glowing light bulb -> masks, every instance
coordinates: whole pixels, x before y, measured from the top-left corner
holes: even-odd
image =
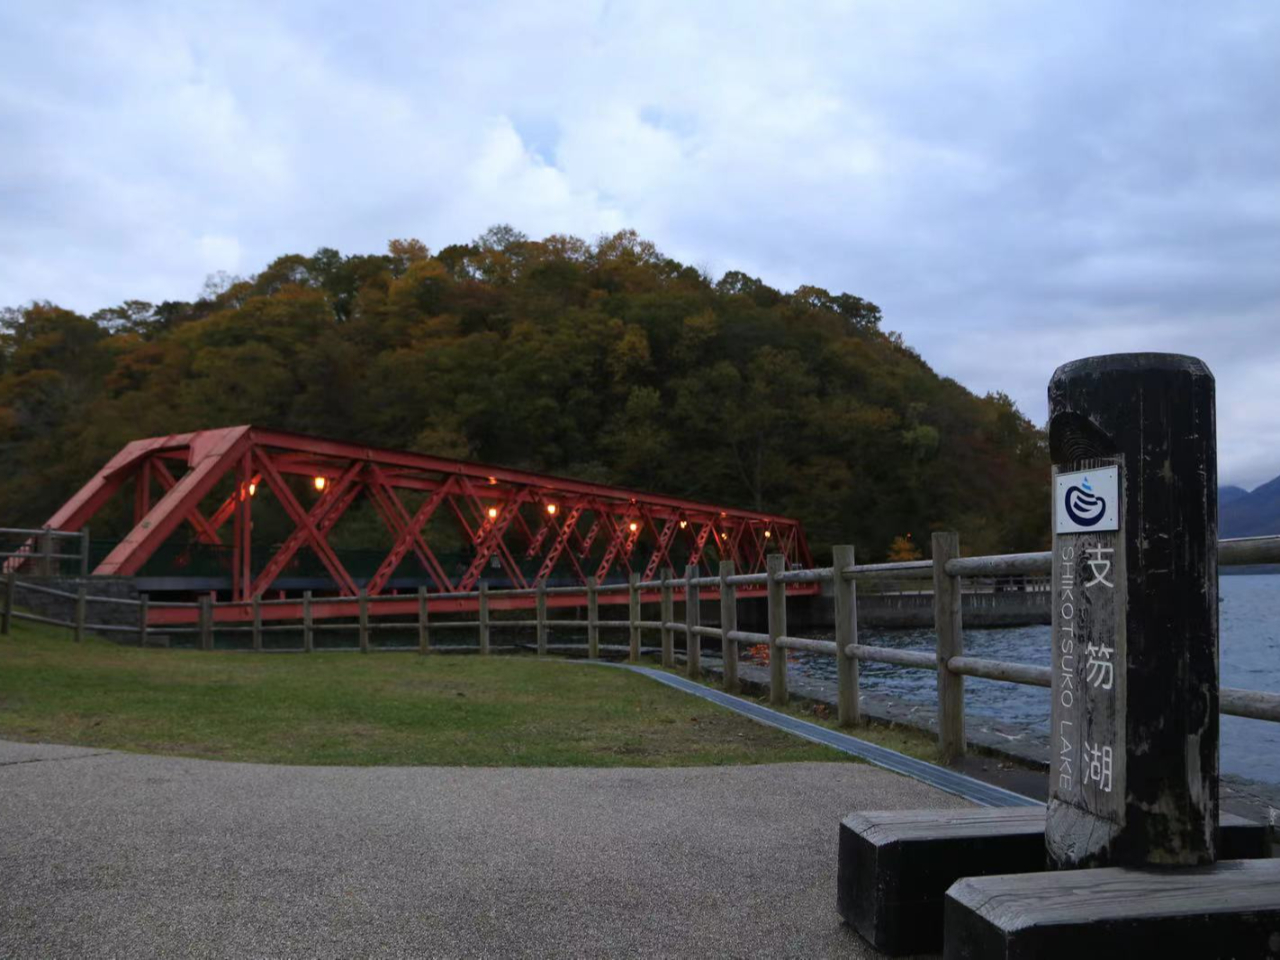
[[[680,529],[684,529],[687,528],[687,520],[680,520],[679,525]]]
[[[548,503],[546,506],[546,510],[549,515],[554,516],[558,510],[558,506],[554,503]]]
[[[767,530],[763,532],[766,539],[771,537],[771,531]]]
[[[638,530],[638,524],[633,521],[629,523],[629,530],[633,533]]]
[[[255,496],[257,484],[251,481],[248,486],[248,491],[250,496]]]
[[[322,492],[326,487],[327,483],[327,479],[323,476],[316,476],[313,481],[315,490]]]
[[[495,507],[490,507],[487,512],[489,519],[493,520],[497,518],[499,510]]]

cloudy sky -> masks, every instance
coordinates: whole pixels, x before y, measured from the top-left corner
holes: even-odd
[[[1280,472],[1280,2],[1012,2],[622,3],[130,3],[11,0],[0,6],[0,306],[44,298],[84,312],[132,299],[192,299],[210,272],[254,273],[280,254],[333,246],[347,253],[381,251],[390,237],[418,237],[435,249],[505,221],[534,236],[563,231],[588,236],[632,226],[671,255],[714,272],[740,268],[786,290],[805,282],[870,298],[935,368],[977,391],[1005,390],[1037,423],[1045,420],[1045,385],[1055,365],[1083,355],[1126,350],[1179,351],[1204,357],[1218,376],[1221,479],[1251,487]]]

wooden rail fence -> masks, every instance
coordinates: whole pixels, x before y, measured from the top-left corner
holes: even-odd
[[[492,630],[534,627],[538,655],[547,655],[550,629],[585,629],[587,656],[599,658],[601,629],[627,630],[629,660],[641,659],[643,632],[658,632],[660,662],[667,668],[677,666],[676,633],[685,636],[682,660],[690,677],[701,676],[701,639],[720,640],[724,687],[733,693],[739,686],[737,667],[741,645],[766,645],[770,655],[770,702],[780,705],[788,702],[786,651],[803,651],[837,658],[838,723],[847,727],[860,723],[859,662],[867,661],[933,671],[937,673],[939,745],[943,760],[954,761],[965,753],[964,677],[975,677],[1050,688],[1050,667],[967,656],[964,651],[961,599],[963,578],[1048,575],[1052,569],[1050,552],[974,557],[960,557],[958,535],[947,532],[933,534],[933,560],[858,565],[851,545],[834,547],[831,567],[787,570],[780,554],[769,555],[766,573],[736,574],[732,561],[722,561],[716,576],[703,576],[691,565],[679,579],[668,569],[655,581],[642,581],[633,573],[628,582],[561,587],[539,582],[534,588],[490,590],[485,582],[468,595],[479,599],[476,620],[431,619],[433,601],[460,597],[418,591],[416,618],[396,621],[371,619],[368,595],[325,599],[326,604],[349,603],[360,652],[371,651],[370,634],[376,630],[416,631],[417,646],[393,648],[432,652],[432,634],[442,630],[477,630],[479,654],[490,654]],[[83,585],[74,593],[20,578],[11,571],[5,575],[0,633],[8,634],[14,619],[70,628],[78,642],[86,631],[132,634],[145,646],[152,632],[195,635],[196,645],[205,650],[214,649],[215,605],[207,595],[196,604],[88,596]],[[857,584],[861,581],[932,581],[936,645],[933,651],[896,649],[863,644],[858,641]],[[787,583],[829,584],[834,597],[835,640],[812,639],[787,634]],[[301,646],[290,650],[315,652],[315,633],[326,630],[351,631],[352,623],[316,622],[311,591],[303,594],[299,624],[263,623],[263,609],[298,601],[253,599],[248,625],[217,624],[218,632],[249,632],[251,649],[263,652],[265,632],[301,632]],[[1224,687],[1220,692],[1220,709],[1223,714],[1280,722],[1280,694]],[[1219,565],[1280,564],[1280,536],[1220,541]],[[767,633],[738,630],[738,590],[764,587],[768,606]],[[74,601],[72,619],[44,616],[20,609],[18,590]],[[534,619],[492,619],[490,605],[492,597],[535,595]],[[585,594],[587,619],[554,619],[547,617],[549,595]],[[197,625],[155,627],[147,621],[156,607],[194,607],[198,612]],[[137,613],[127,625],[86,621],[88,603],[131,606]],[[626,591],[627,619],[600,619],[601,594]],[[719,626],[701,624],[701,589],[719,592]],[[658,590],[660,620],[642,620],[642,593]],[[673,613],[678,600],[684,603],[684,619],[678,621]]]

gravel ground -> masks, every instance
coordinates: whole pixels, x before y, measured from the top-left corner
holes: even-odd
[[[0,741],[0,957],[219,957],[252,958],[456,957],[875,957],[840,921],[834,909],[838,819],[853,809],[966,806],[965,802],[869,765],[813,763],[669,769],[308,768],[212,762]]]

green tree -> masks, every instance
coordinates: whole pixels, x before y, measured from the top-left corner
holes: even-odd
[[[967,552],[1044,548],[1047,463],[1045,437],[1003,393],[979,397],[930,369],[865,298],[806,285],[787,294],[744,272],[730,271],[718,280],[668,257],[632,230],[588,240],[558,235],[537,240],[501,225],[470,242],[447,244],[434,254],[417,239],[392,240],[383,254],[345,256],[332,248],[281,256],[254,277],[212,276],[198,300],[153,305],[132,299],[84,317],[45,302],[0,311],[0,513],[12,524],[39,524],[122,444],[138,436],[248,423],[505,464],[793,515],[804,521],[814,547],[853,541],[865,561],[905,555],[916,549],[901,531],[959,530]],[[374,512],[343,523],[340,541],[355,545],[382,535]],[[267,501],[254,514],[271,527]]]

